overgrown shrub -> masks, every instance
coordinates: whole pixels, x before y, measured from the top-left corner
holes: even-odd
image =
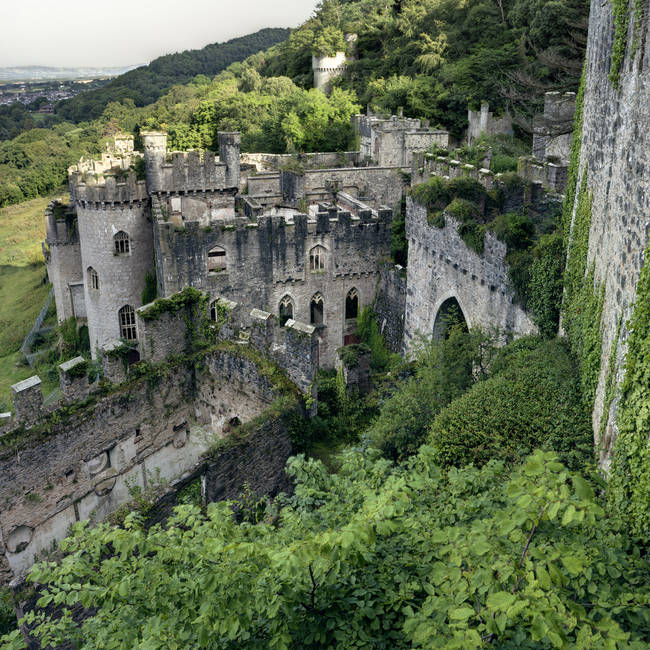
[[[484,376],[487,362],[493,350],[492,342],[486,335],[477,331],[468,332],[460,323],[447,326],[447,337],[441,340],[424,343],[418,352],[415,375],[407,381],[389,398],[381,405],[380,414],[368,429],[367,436],[373,445],[379,448],[383,455],[394,460],[401,459],[416,452],[436,414],[454,399],[462,394],[478,379]]]
[[[371,369],[379,372],[387,369],[391,359],[391,355],[379,330],[374,312],[370,307],[366,307],[359,313],[357,335],[361,340],[370,350],[370,361]]]
[[[492,363],[490,378],[476,384],[465,394],[452,402],[438,414],[429,430],[429,442],[437,451],[439,461],[442,465],[459,467],[471,463],[480,466],[494,458],[513,464],[519,462],[535,448],[555,450],[569,467],[582,468],[590,457],[592,440],[591,420],[581,397],[578,371],[564,344],[556,340],[546,341],[536,337],[526,337],[506,347]]]

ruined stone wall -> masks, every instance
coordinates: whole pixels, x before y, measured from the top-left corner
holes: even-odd
[[[325,170],[309,170],[304,173],[304,198],[308,201],[331,200],[331,192],[329,188],[336,186],[337,190],[350,194],[356,197],[363,197],[366,203],[375,208],[385,205],[395,210],[401,200],[405,182],[399,168],[389,167],[370,167],[366,168],[333,169]]]
[[[489,232],[485,232],[485,244],[483,253],[479,254],[468,248],[457,233],[458,221],[446,215],[444,228],[427,225],[427,209],[408,197],[407,202],[406,233],[409,243],[406,304],[404,328],[404,348],[406,352],[411,351],[418,335],[431,336],[441,307],[448,298],[455,298],[458,302],[469,327],[496,328],[521,335],[536,331],[534,324],[523,310],[513,302],[513,293],[508,280],[508,267],[505,261],[506,245]]]
[[[489,104],[483,101],[479,112],[468,109],[467,143],[471,145],[476,140],[482,135],[494,136],[503,134],[508,135],[512,135],[513,131],[511,117],[507,114],[497,119],[493,113],[489,111]]]
[[[404,322],[406,305],[407,285],[406,270],[400,266],[394,266],[388,263],[383,263],[379,267],[380,274],[374,306],[374,310],[379,328],[390,350],[397,353],[401,352],[404,333]]]
[[[603,325],[601,369],[593,414],[594,431],[598,437],[600,419],[604,409],[608,359],[615,336],[619,319],[625,324],[632,312],[650,229],[650,65],[649,21],[650,15],[646,12],[640,26],[635,57],[631,58],[634,19],[630,18],[626,55],[622,64],[618,90],[614,88],[608,78],[614,31],[611,3],[592,0],[586,63],[586,86],[582,119],[582,141],[579,188],[583,172],[587,170],[587,185],[593,196],[588,265],[594,264],[596,288],[604,286]],[[610,411],[604,439],[599,441],[603,466],[607,466],[612,446],[617,434],[615,425],[616,399]],[[617,358],[619,369],[625,352],[628,333],[623,325]]]
[[[150,211],[147,201],[108,204],[79,201],[77,205],[77,211],[86,306],[91,348],[92,353],[111,340],[121,338],[120,323],[118,313],[123,306],[129,305],[135,309],[140,306],[147,272],[153,273],[153,241]],[[129,240],[129,253],[116,254],[114,237],[120,231],[127,233]],[[92,288],[87,272],[91,267],[98,273],[99,289]]]
[[[38,555],[67,534],[72,523],[85,519],[101,520],[129,499],[129,485],[144,486],[147,482],[176,481],[193,472],[203,452],[214,440],[227,435],[234,417],[243,423],[262,413],[278,395],[277,390],[260,371],[255,363],[237,350],[223,349],[210,352],[199,365],[192,361],[166,367],[164,377],[131,380],[104,397],[97,397],[73,410],[64,410],[51,420],[41,420],[34,429],[19,429],[7,434],[0,445],[0,496],[3,506],[0,516],[0,546],[6,547],[6,561],[15,575],[26,570]]]

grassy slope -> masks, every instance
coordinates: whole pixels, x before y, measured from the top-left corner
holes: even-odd
[[[0,410],[10,406],[10,385],[32,375],[35,371],[24,365],[16,365],[20,358],[19,349],[25,336],[30,330],[47,297],[50,286],[46,280],[46,271],[42,255],[40,242],[44,239],[45,233],[44,211],[51,197],[33,199],[33,200],[0,209],[0,303],[3,307],[0,311]],[[53,388],[43,375],[45,394]]]

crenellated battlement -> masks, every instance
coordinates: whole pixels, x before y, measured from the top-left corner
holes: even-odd
[[[492,188],[495,182],[501,178],[503,174],[495,174],[491,171],[444,156],[439,156],[429,153],[414,153],[411,174],[411,182],[412,186],[425,182],[432,176],[438,176],[450,179],[461,177],[468,177],[476,179],[488,190]]]
[[[88,173],[85,177],[77,176],[78,172],[74,172],[70,178],[70,194],[72,202],[85,204],[92,203],[126,203],[149,200],[145,181],[138,181],[135,171],[130,171],[124,176],[120,176],[125,180],[118,180],[119,176],[111,175],[98,178]]]

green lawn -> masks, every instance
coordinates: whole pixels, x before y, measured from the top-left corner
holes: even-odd
[[[45,266],[41,251],[41,242],[45,236],[44,210],[52,197],[33,200],[0,209],[0,304],[2,308],[0,312],[0,411],[10,406],[10,385],[35,374],[35,370],[21,363],[19,349],[25,337],[30,330],[48,295],[51,286],[47,283]],[[38,370],[44,384],[43,388],[45,395],[57,385],[48,375],[46,367]]]

